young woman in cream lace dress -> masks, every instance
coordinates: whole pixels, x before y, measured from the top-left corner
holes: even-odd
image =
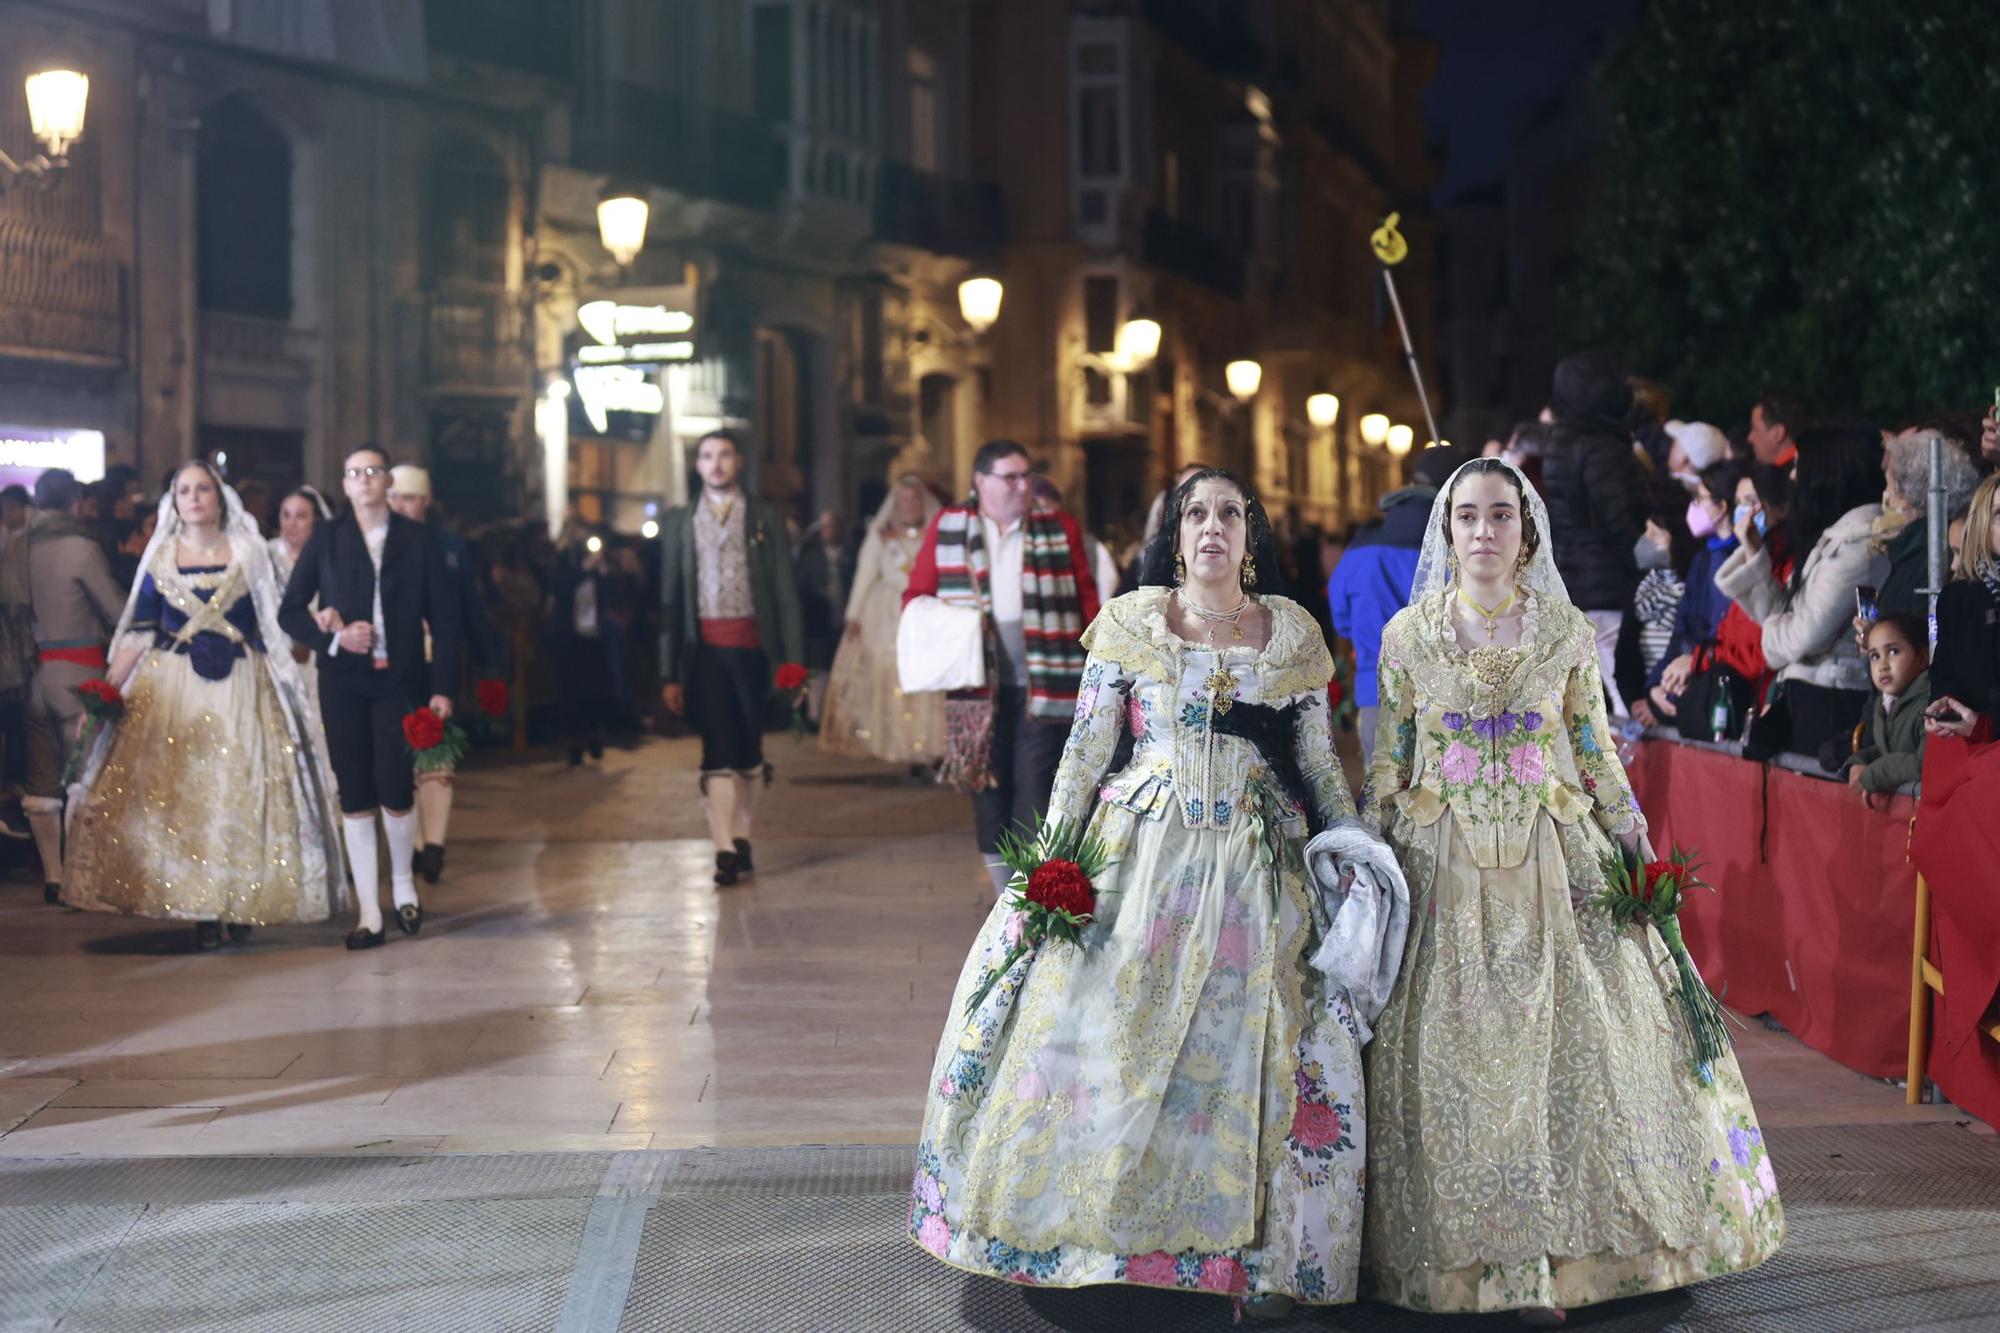
[[[1381,655],[1382,717],[1363,803],[1401,859],[1412,892],[1412,925],[1401,978],[1378,1024],[1368,1063],[1370,1126],[1366,1264],[1377,1294],[1398,1306],[1439,1311],[1518,1309],[1533,1323],[1561,1323],[1563,1308],[1679,1286],[1760,1263],[1779,1247],[1785,1228],[1771,1163],[1734,1055],[1698,1070],[1671,988],[1673,965],[1649,923],[1619,929],[1587,901],[1603,887],[1602,863],[1616,839],[1645,852],[1645,825],[1613,747],[1590,622],[1570,604],[1547,548],[1547,515],[1531,485],[1509,465],[1487,458],[1461,467],[1438,497],[1410,605],[1387,626]]]

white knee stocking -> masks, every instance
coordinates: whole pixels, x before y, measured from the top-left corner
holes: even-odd
[[[60,884],[63,876],[62,855],[62,801],[57,798],[28,796],[23,798],[22,805],[43,865],[45,883]]]
[[[379,934],[383,927],[379,901],[378,843],[374,815],[363,817],[342,817],[344,839],[358,903],[360,929]]]
[[[752,823],[759,796],[763,788],[762,770],[750,770],[737,774],[739,798],[733,829],[733,836],[748,841],[751,836]]]
[[[704,774],[705,804],[712,837],[717,850],[733,852],[734,832],[739,815],[739,782],[733,773],[724,771]]]
[[[419,822],[415,809],[395,814],[384,808],[382,818],[389,852],[393,901],[398,908],[418,904],[412,861]]]

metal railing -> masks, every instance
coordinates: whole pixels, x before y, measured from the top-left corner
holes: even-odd
[[[879,168],[874,215],[875,230],[879,238],[944,254],[978,257],[994,254],[1005,245],[1007,234],[1004,194],[994,183],[946,177],[893,161],[883,161]]]
[[[0,345],[15,354],[73,356],[105,361],[124,359],[124,268],[101,237],[78,234],[42,225],[29,219],[0,215]]]

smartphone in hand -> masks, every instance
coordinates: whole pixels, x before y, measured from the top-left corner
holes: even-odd
[[[1879,618],[1879,589],[1874,585],[1861,584],[1857,586],[1855,593],[1857,617],[1872,624]]]

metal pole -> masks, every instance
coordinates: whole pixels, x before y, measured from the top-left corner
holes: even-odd
[[[1382,273],[1403,346],[1429,430],[1429,440],[1434,443],[1440,440],[1432,409],[1391,270],[1384,265]]]
[[[1941,436],[1935,435],[1930,439],[1929,480],[1926,512],[1928,559],[1928,586],[1923,590],[1928,596],[1928,635],[1931,652],[1935,652],[1937,640],[1937,605],[1948,567],[1947,538],[1950,517],[1945,511],[1945,492],[1942,473],[1944,443]]]

